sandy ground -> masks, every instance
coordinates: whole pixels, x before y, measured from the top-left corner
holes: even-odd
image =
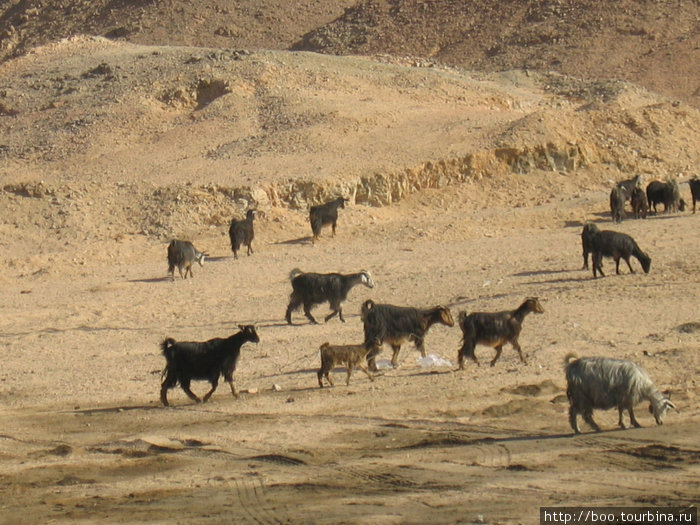
[[[99,523],[536,523],[543,505],[696,505],[700,491],[698,313],[700,290],[697,238],[699,214],[661,215],[613,226],[606,211],[607,190],[602,186],[558,193],[538,204],[516,206],[489,201],[487,182],[429,190],[386,208],[351,206],[342,211],[337,235],[312,246],[302,212],[280,211],[258,221],[254,255],[233,260],[223,226],[197,242],[211,257],[190,281],[166,279],[165,246],[141,235],[116,241],[120,258],[98,264],[56,259],[43,272],[3,282],[0,334],[3,357],[0,372],[0,523]],[[447,305],[453,312],[515,309],[526,296],[539,296],[546,313],[527,317],[520,341],[529,359],[523,365],[509,346],[494,368],[487,365],[492,349],[477,347],[483,366],[455,372],[460,329],[434,325],[425,341],[430,358],[424,362],[410,344],[401,351],[399,369],[384,368],[373,383],[360,371],[346,387],[342,368],[335,371],[336,387],[319,390],[316,378],[321,342],[351,343],[363,340],[359,308],[364,299],[414,306]],[[594,413],[604,431],[573,437],[568,422],[562,359],[568,352],[626,358],[639,362],[677,405],[660,428],[642,405],[637,410],[642,429],[617,430],[617,411]],[[247,322],[257,325],[261,343],[244,346],[234,381],[242,396],[235,400],[223,383],[207,404],[196,405],[179,389],[169,391],[172,408],[163,408],[157,399],[164,360],[158,345],[167,336],[180,340],[201,340],[228,335]],[[309,271],[371,271],[377,288],[356,287],[345,304],[346,320],[311,326],[298,311],[291,327],[283,319],[290,287],[287,275],[294,266]],[[579,232],[583,218],[633,235],[653,259],[650,273],[615,272],[607,261],[608,277],[595,280],[582,266]],[[209,384],[196,381],[194,391],[204,394]],[[537,189],[523,180],[524,195]],[[325,305],[314,310],[321,318]]]

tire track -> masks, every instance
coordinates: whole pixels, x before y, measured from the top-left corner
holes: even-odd
[[[472,451],[476,452],[476,456],[472,460],[474,465],[493,467],[507,467],[511,465],[512,459],[512,453],[508,447],[501,443],[494,443],[490,444],[482,444],[467,448],[467,451]]]
[[[358,467],[339,468],[338,471],[353,479],[359,480],[365,483],[369,483],[381,487],[386,487],[393,490],[400,489],[414,489],[421,486],[410,480],[392,473],[388,473],[376,472],[366,468]]]
[[[288,523],[284,516],[288,516],[288,512],[284,509],[279,509],[283,512],[276,513],[276,508],[265,496],[264,486],[261,480],[250,481],[242,479],[236,479],[235,482],[236,493],[241,509],[251,522],[260,525],[270,525]]]

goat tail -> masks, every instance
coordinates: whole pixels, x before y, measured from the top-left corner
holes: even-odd
[[[375,304],[371,299],[367,299],[362,305],[361,310],[362,315],[362,319],[365,320],[368,313],[374,308]]]
[[[290,281],[294,279],[296,277],[304,273],[303,271],[298,268],[295,268],[290,272],[289,277]]]
[[[564,361],[564,365],[565,367],[569,365],[572,360],[578,360],[579,356],[574,352],[570,352],[565,356]]]
[[[169,351],[176,343],[176,341],[172,338],[167,338],[161,343],[160,347],[161,345],[162,354],[167,358],[170,352]]]

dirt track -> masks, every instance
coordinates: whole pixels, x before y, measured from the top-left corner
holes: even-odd
[[[428,191],[386,208],[350,207],[342,211],[337,237],[311,246],[301,212],[283,212],[259,221],[255,255],[234,262],[221,228],[197,243],[212,256],[190,281],[165,279],[165,247],[138,236],[119,241],[120,259],[99,266],[59,260],[39,274],[3,284],[0,433],[2,523],[144,522],[343,523],[537,523],[541,505],[657,505],[698,503],[700,473],[697,323],[699,262],[694,242],[700,216],[686,213],[625,222],[613,228],[632,234],[653,259],[651,271],[619,275],[606,263],[608,278],[594,280],[581,268],[580,221],[587,217],[609,228],[604,187],[560,194],[541,204],[515,208],[501,204],[484,207],[476,202],[491,189],[484,183]],[[509,346],[495,367],[469,365],[463,373],[454,372],[460,329],[433,326],[425,342],[430,356],[451,361],[449,366],[424,366],[411,345],[401,351],[399,370],[385,369],[373,384],[360,372],[346,388],[342,369],[335,370],[336,388],[317,388],[318,346],[323,342],[361,342],[359,306],[364,299],[418,306],[446,304],[453,312],[515,308],[525,296],[541,298],[546,313],[527,317],[520,341],[529,359],[523,366]],[[644,366],[660,389],[667,390],[680,412],[670,412],[662,428],[640,407],[641,429],[617,431],[617,411],[594,414],[604,433],[570,437],[562,367],[564,355],[571,352],[633,359]],[[251,391],[235,401],[223,384],[206,405],[194,405],[179,389],[170,391],[171,409],[158,404],[159,377],[164,363],[157,344],[166,336],[193,341],[228,335],[241,323],[256,323],[261,344],[244,346],[235,379],[238,389]],[[282,321],[289,289],[287,274],[294,266],[310,271],[371,271],[378,287],[353,289],[345,306],[347,321],[310,326],[298,311],[291,327]],[[492,354],[489,348],[477,347],[483,364]],[[207,384],[195,383],[194,391],[203,392]]]

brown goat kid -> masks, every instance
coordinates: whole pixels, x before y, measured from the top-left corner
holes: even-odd
[[[464,361],[467,356],[479,365],[474,351],[477,344],[492,346],[496,351],[496,355],[489,365],[494,366],[501,355],[503,345],[508,342],[517,350],[521,361],[526,364],[518,339],[525,316],[530,312],[543,313],[544,309],[537,298],[527,298],[516,310],[497,312],[476,312],[467,315],[465,311],[459,313],[459,324],[463,334],[463,344],[458,354],[459,370],[464,370]]]
[[[370,349],[363,344],[349,345],[330,345],[327,341],[320,346],[321,360],[321,367],[318,372],[318,380],[320,389],[324,387],[322,379],[325,376],[330,385],[334,386],[330,373],[337,365],[345,365],[347,372],[347,376],[346,385],[349,385],[350,379],[354,368],[359,368],[365,372],[372,381],[375,381],[373,376],[363,363]]]

